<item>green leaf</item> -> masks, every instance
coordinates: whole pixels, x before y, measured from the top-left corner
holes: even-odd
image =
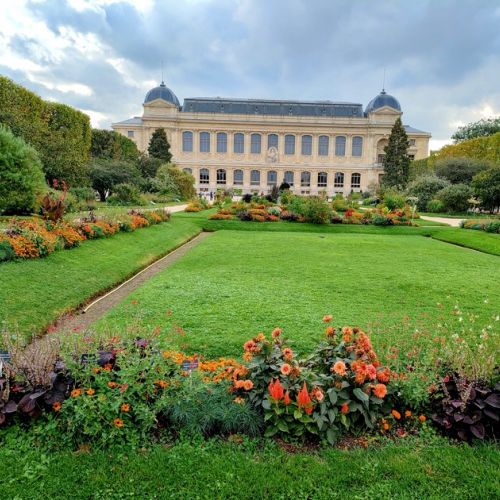
[[[327,439],[327,440],[329,443],[329,444],[333,445],[336,443],[337,439],[337,434],[333,428],[329,428],[326,433]]]
[[[353,393],[357,398],[359,400],[364,403],[367,403],[369,400],[369,396],[365,393],[359,388],[355,388],[353,391]]]
[[[300,410],[296,409],[294,412],[294,418],[298,420],[300,420],[302,416],[302,412]]]
[[[266,437],[271,437],[277,433],[279,429],[277,427],[273,426],[270,426],[266,428],[264,435]]]
[[[285,421],[282,420],[278,422],[278,429],[282,432],[288,433],[289,431],[289,430],[288,426]]]
[[[328,416],[331,424],[332,423],[335,421],[338,411],[335,407],[335,409],[332,409],[328,410]]]
[[[264,399],[262,402],[262,407],[266,410],[270,410],[271,408],[271,404],[269,400],[268,399]]]
[[[337,403],[338,397],[336,390],[333,388],[332,388],[327,391],[327,393],[329,398],[332,405],[334,405]]]

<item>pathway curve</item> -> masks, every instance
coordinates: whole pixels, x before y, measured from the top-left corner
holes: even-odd
[[[421,214],[420,218],[424,220],[437,222],[446,224],[453,227],[460,227],[460,223],[461,223],[463,219],[453,218],[440,217],[422,216]]]
[[[62,316],[51,331],[53,333],[75,330],[84,330],[103,316],[112,308],[132,292],[154,276],[168,267],[184,255],[191,249],[197,245],[212,233],[207,232],[202,232],[190,240],[153,263],[141,271],[140,271],[131,278],[102,296],[95,300],[84,308],[78,310],[72,315]],[[40,338],[40,340],[51,335],[49,334]]]

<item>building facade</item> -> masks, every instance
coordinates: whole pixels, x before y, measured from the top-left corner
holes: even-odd
[[[147,151],[150,139],[155,129],[162,128],[166,131],[174,161],[179,167],[194,176],[198,193],[214,192],[218,189],[238,189],[244,192],[267,193],[275,185],[279,186],[285,181],[296,194],[315,194],[326,192],[329,196],[367,190],[369,186],[378,183],[383,172],[382,165],[384,150],[394,122],[402,113],[400,104],[394,97],[383,91],[372,100],[364,110],[362,104],[345,102],[202,98],[186,98],[182,106],[173,92],[163,83],[146,93],[143,117],[136,117],[111,125],[114,130],[132,139],[141,151]],[[410,143],[408,153],[412,159],[425,158],[428,154],[430,133],[405,125]]]

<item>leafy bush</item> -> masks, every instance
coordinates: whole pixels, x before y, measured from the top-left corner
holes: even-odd
[[[441,190],[436,194],[436,198],[442,201],[445,209],[450,212],[461,212],[465,211],[469,208],[470,204],[469,200],[472,196],[472,189],[468,186],[464,184],[453,184]]]
[[[137,187],[131,184],[124,183],[114,186],[113,191],[113,195],[108,197],[107,202],[112,205],[144,205],[145,201]]]
[[[299,214],[304,216],[306,221],[316,224],[325,224],[329,222],[332,214],[332,210],[329,205],[325,198],[318,196],[311,196],[306,198],[302,208],[302,213],[298,212]]]
[[[385,192],[384,195],[383,201],[385,205],[391,211],[399,208],[403,208],[405,204],[405,196],[399,193],[390,191],[391,192]]]
[[[493,210],[500,207],[500,165],[497,165],[487,170],[481,172],[474,177],[472,183],[472,187],[476,196],[480,197],[481,206],[488,210]],[[500,141],[500,132],[498,135]]]
[[[475,220],[470,219],[461,221],[460,226],[465,229],[482,230],[491,233],[500,233],[500,220],[491,220],[487,219]]]
[[[385,215],[376,213],[378,214],[373,215],[372,222],[373,224],[379,226],[386,226],[393,225],[393,222],[391,218]]]
[[[427,207],[426,208],[428,212],[438,213],[446,211],[445,210],[445,206],[443,202],[439,199],[432,199],[427,203]]]
[[[410,195],[418,198],[417,204],[418,210],[425,210],[429,201],[434,198],[438,192],[448,186],[449,186],[449,182],[434,176],[427,176],[425,177],[421,177],[410,183],[408,187],[408,192]]]
[[[35,207],[37,196],[47,189],[44,180],[41,163],[37,152],[20,138],[14,136],[12,132],[0,124],[0,213],[19,214],[32,213]]]
[[[449,158],[444,158],[437,161],[435,167],[436,176],[447,180],[452,184],[470,184],[474,176],[480,172],[487,169],[492,165],[489,162],[472,158],[462,157],[453,157]]]
[[[342,194],[336,194],[332,201],[332,207],[335,212],[344,211],[348,210],[349,206],[347,202],[344,198]]]
[[[74,188],[70,188],[69,191],[77,200],[79,202],[84,202],[95,201],[96,195],[95,191],[89,187],[78,187]]]
[[[252,200],[252,194],[248,193],[247,193],[242,196],[242,201],[245,203],[250,203]]]
[[[196,194],[194,187],[194,178],[192,175],[182,171],[175,165],[166,163],[157,170],[156,176],[153,180],[152,185],[155,190],[162,194],[168,195],[172,197],[179,197],[186,200],[194,198]]]
[[[497,221],[492,221],[485,223],[484,228],[485,231],[489,233],[500,233],[500,220],[495,220]]]

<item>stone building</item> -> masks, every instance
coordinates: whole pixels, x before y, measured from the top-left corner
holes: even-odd
[[[143,115],[113,124],[113,129],[135,141],[140,151],[146,151],[152,134],[157,127],[165,129],[170,145],[174,163],[194,176],[199,194],[224,188],[240,189],[244,192],[267,192],[274,186],[286,181],[296,194],[316,194],[325,190],[329,195],[367,190],[370,184],[378,183],[383,172],[382,164],[385,146],[396,118],[403,114],[397,99],[383,91],[370,101],[364,111],[362,104],[349,102],[208,98],[186,98],[182,106],[174,93],[163,83],[147,92],[143,105]],[[405,125],[410,144],[408,152],[411,158],[418,159],[427,157],[430,133]]]

